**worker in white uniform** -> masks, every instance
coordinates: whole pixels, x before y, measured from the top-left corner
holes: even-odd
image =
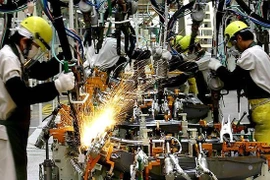
[[[191,35],[181,36],[183,35],[177,35],[173,41],[172,42],[173,47],[177,52],[181,54],[184,60],[182,64],[179,65],[185,67],[188,63],[192,64],[192,62],[196,63],[198,67],[192,66],[186,66],[189,68],[182,68],[184,72],[185,70],[186,69],[195,72],[193,76],[192,77],[188,79],[189,88],[189,92],[194,94],[198,96],[198,98],[204,103],[209,105],[211,98],[207,95],[211,92],[210,91],[207,84],[208,82],[210,72],[208,68],[208,64],[211,58],[211,53],[207,52],[204,48],[202,48],[197,38],[195,38],[194,43],[195,44],[190,44],[191,39]],[[190,51],[190,46],[193,46],[192,51]],[[198,70],[198,71],[194,70],[194,68]]]
[[[94,45],[87,47],[86,55],[87,61],[84,62],[83,66],[85,67],[87,75],[91,73],[88,71],[94,68],[98,68],[100,70],[106,71],[108,74],[113,70],[117,67],[116,66],[121,64],[122,63],[126,62],[126,58],[122,55],[117,54],[117,39],[113,37],[106,37],[104,41],[101,48],[97,54],[96,50]],[[122,42],[121,44],[121,51],[122,53],[124,49],[124,45]]]
[[[268,54],[258,45],[254,41],[254,36],[247,25],[241,21],[232,21],[225,29],[225,36],[227,40],[227,46],[230,47],[235,46],[236,49],[241,52],[241,57],[237,60],[235,69],[231,73],[228,69],[221,65],[220,61],[213,59],[209,62],[209,68],[215,71],[218,77],[223,81],[226,88],[230,89],[243,88],[244,94],[248,99],[250,107],[251,118],[255,125],[255,139],[260,142],[265,142],[270,144],[270,70],[269,72],[270,64],[270,59]]]
[[[36,103],[40,103],[52,100],[62,92],[73,89],[74,87],[74,76],[72,72],[66,74],[61,73],[55,81],[39,84],[33,87],[28,87],[28,77],[41,80],[46,80],[59,72],[59,62],[54,58],[46,62],[42,62],[36,61],[30,66],[27,65],[29,61],[35,61],[33,60],[40,52],[44,52],[50,48],[49,44],[52,38],[52,29],[48,22],[43,19],[44,18],[32,16],[24,19],[16,29],[16,31],[9,37],[8,42],[0,51],[0,137],[0,180],[27,180],[27,157],[26,150],[30,121],[30,105]]]

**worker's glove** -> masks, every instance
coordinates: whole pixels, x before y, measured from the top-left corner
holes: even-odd
[[[164,59],[168,61],[172,58],[172,57],[171,53],[167,50],[163,50],[162,55],[162,59]]]
[[[208,68],[215,71],[220,67],[222,66],[222,65],[219,60],[215,59],[216,58],[211,58],[209,64],[208,63]]]
[[[60,95],[63,92],[68,91],[73,89],[75,85],[75,77],[73,73],[74,72],[70,72],[68,73],[62,73],[57,77],[59,78],[54,81],[55,82],[55,86],[59,93]]]
[[[210,61],[211,61],[211,58],[209,57],[205,57],[207,58],[200,58],[200,59],[196,61],[197,66],[198,64],[198,69],[201,71],[208,70],[208,66]]]

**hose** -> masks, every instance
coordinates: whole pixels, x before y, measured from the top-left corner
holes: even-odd
[[[184,6],[183,6],[174,13],[170,19],[168,23],[168,29],[172,29],[174,25],[174,24],[178,18],[179,15],[183,13],[186,9],[191,9],[193,6],[195,2],[196,1],[193,1],[189,3]],[[169,38],[170,38],[169,34],[168,37]]]
[[[150,0],[151,4],[153,7],[153,8],[159,16],[160,20],[160,21],[163,25],[164,21],[164,17],[161,15],[164,14],[164,11],[160,10],[160,8],[158,6],[157,2],[154,0]],[[167,18],[166,16],[165,18]]]
[[[12,22],[13,14],[7,14],[6,12],[5,16],[4,21],[3,25],[4,23],[4,28],[2,32],[1,42],[0,47],[1,48],[8,42],[10,34],[10,29]]]
[[[20,0],[16,2],[12,1],[8,1],[7,4],[3,5],[3,3],[0,7],[0,12],[9,13],[17,12],[27,8],[27,2],[29,1],[25,0]]]
[[[59,0],[52,0],[51,3],[53,11],[53,15],[54,17],[53,22],[52,22],[58,34],[59,38],[62,48],[64,56],[66,60],[71,60],[72,58],[72,54],[70,49],[69,44],[66,33],[65,28],[63,21],[63,16],[62,18],[60,2]]]
[[[241,12],[240,15],[245,16],[246,16],[254,23],[263,27],[265,27],[270,28],[270,21],[260,16],[251,10],[246,4],[243,0],[236,0],[236,1],[243,10],[248,15],[243,15]],[[234,11],[233,11],[233,12],[237,13]]]
[[[223,1],[225,0],[221,1],[218,5],[216,16],[216,37],[215,42],[218,42],[218,38],[220,26],[222,22],[223,14],[223,9],[225,1]],[[216,46],[216,48],[215,52],[218,52],[218,46]],[[212,52],[212,54],[216,54],[214,53]],[[214,50],[213,48],[212,51]]]
[[[258,15],[249,8],[243,0],[236,0],[236,1],[245,12],[251,17],[252,17],[257,20],[262,22],[263,23],[270,24],[270,21],[266,19],[261,17],[261,16]]]

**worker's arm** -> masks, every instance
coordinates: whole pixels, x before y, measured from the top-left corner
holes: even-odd
[[[230,90],[237,89],[241,87],[242,87],[244,79],[242,78],[244,77],[246,73],[250,73],[248,71],[243,69],[238,66],[236,66],[235,70],[231,72],[225,67],[224,66],[220,66],[216,71],[217,76],[224,82],[224,88]]]
[[[236,65],[236,67],[232,72],[230,71],[220,63],[220,61],[212,57],[208,65],[209,69],[216,72],[216,74],[224,83],[224,88],[230,90],[236,89],[243,88],[244,80],[243,76],[244,77],[247,77],[247,73],[249,73],[249,71],[242,69],[240,66]]]
[[[61,74],[58,79],[53,82],[43,83],[45,84],[39,84],[34,87],[28,87],[22,78],[22,73],[20,68],[20,64],[18,63],[18,59],[14,57],[7,56],[0,60],[1,74],[1,78],[8,92],[13,100],[17,106],[22,106],[49,101],[53,99],[63,91],[71,90],[74,86],[74,75],[69,73],[65,74]]]
[[[180,71],[185,72],[189,74],[192,73],[192,74],[198,71],[198,66],[195,61],[184,61],[182,56],[180,55],[173,55],[171,59],[169,61],[169,71],[179,70]]]
[[[10,95],[13,100],[17,106],[23,106],[38,103],[46,102],[52,100],[58,95],[63,92],[68,91],[74,88],[74,82],[75,78],[73,72],[68,72],[70,73],[61,73],[58,78],[54,81],[36,85],[36,86],[32,87],[28,87],[21,78],[22,77],[16,76],[12,77],[6,81],[4,81],[6,88]]]
[[[37,61],[36,63],[32,65],[28,71],[28,74],[30,78],[41,80],[45,80],[49,78],[54,76],[59,73],[59,69],[61,64],[57,61],[58,60],[54,57],[49,60],[50,61],[45,61],[41,62]],[[63,54],[61,53],[60,52],[57,56],[58,59],[61,60],[63,59]]]
[[[20,77],[16,77],[10,78],[5,84],[7,90],[13,100],[17,106],[23,106],[38,103],[46,102],[54,99],[59,94],[54,83],[55,82],[50,82],[36,85],[35,87],[27,87]]]
[[[173,87],[183,85],[188,79],[189,77],[190,76],[184,73],[179,74],[178,76],[167,78],[169,79],[162,79],[160,82],[160,86],[163,87]]]

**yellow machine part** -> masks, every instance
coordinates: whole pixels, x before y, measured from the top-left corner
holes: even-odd
[[[189,92],[194,94],[197,95],[198,93],[197,84],[196,83],[196,79],[194,78],[189,78],[188,81],[190,88],[189,87]]]

